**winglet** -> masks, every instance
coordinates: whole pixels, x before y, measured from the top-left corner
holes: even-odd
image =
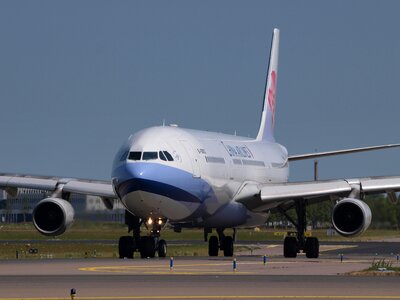
[[[256,139],[258,141],[275,141],[274,134],[275,113],[276,103],[276,92],[277,82],[278,68],[279,46],[279,29],[274,28],[273,33],[272,42],[271,46],[269,64],[266,82],[265,87],[263,109],[261,117],[260,125],[258,133]]]

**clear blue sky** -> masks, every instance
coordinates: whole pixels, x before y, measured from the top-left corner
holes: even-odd
[[[1,134],[0,171],[101,179],[109,179],[112,159],[120,144],[132,133],[142,128],[161,124],[163,119],[168,123],[176,123],[183,127],[255,136],[258,126],[272,29],[277,26],[281,31],[280,60],[277,99],[276,134],[278,140],[293,154],[396,142],[400,142],[399,96],[400,76],[400,1],[349,1],[53,1],[0,1],[0,126]],[[360,176],[400,174],[400,149],[321,159],[320,174],[323,179]],[[312,178],[312,161],[292,164],[292,180],[306,180]]]

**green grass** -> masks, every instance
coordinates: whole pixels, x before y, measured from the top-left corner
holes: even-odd
[[[400,267],[396,266],[396,267],[393,266],[393,262],[389,260],[389,261],[384,260],[386,259],[383,259],[379,260],[374,260],[369,268],[361,271],[350,272],[349,275],[358,276],[399,276],[400,274]]]
[[[377,260],[374,259],[369,268],[359,271],[355,271],[348,273],[349,275],[356,276],[400,276],[400,267],[397,262],[397,266],[393,266],[393,262],[391,260],[387,260],[383,259]]]
[[[126,234],[127,230],[125,226],[121,224],[109,223],[98,223],[94,222],[78,221],[62,235],[55,237],[48,237],[41,234],[35,229],[32,223],[8,224],[0,225],[0,240],[47,240],[53,238],[53,239],[70,240],[113,240],[122,235]]]
[[[20,258],[83,258],[87,257],[106,258],[118,257],[116,245],[120,236],[124,235],[128,235],[125,225],[112,223],[103,223],[83,221],[78,221],[64,234],[57,237],[46,237],[37,232],[32,223],[8,224],[0,224],[0,259],[14,259],[18,250]],[[175,256],[203,256],[208,254],[208,243],[203,243],[191,245],[184,243],[189,240],[203,241],[203,231],[200,229],[185,229],[180,233],[176,233],[171,229],[166,229],[162,231],[162,238],[166,240],[182,241],[182,245],[169,245],[168,250],[168,255]],[[346,238],[337,235],[332,237],[326,237],[326,230],[314,230],[311,235],[318,237],[322,241],[357,241],[382,240],[386,238],[399,237],[399,231],[389,230],[369,230],[365,234],[354,239]],[[255,243],[267,241],[272,241],[281,242],[284,237],[284,230],[262,229],[263,230],[245,229],[237,231],[237,241],[251,241]],[[6,240],[16,241],[27,240],[31,241],[30,245],[19,243],[5,243]],[[92,243],[99,240],[108,240],[116,243],[110,244]],[[244,250],[251,252],[251,249],[246,246],[238,246],[235,251]],[[49,243],[44,241],[51,239],[66,241],[61,243]],[[34,248],[38,249],[38,254],[29,254],[29,248]],[[226,230],[226,234],[231,234],[232,230]],[[144,227],[141,232],[146,232]],[[80,241],[79,244],[72,241]]]
[[[104,223],[84,221],[78,221],[62,235],[55,237],[47,237],[40,234],[34,227],[32,223],[6,224],[0,225],[0,240],[46,240],[50,239],[69,240],[113,240],[117,241],[120,236],[128,234],[126,226],[122,224],[110,223]],[[400,237],[400,231],[392,230],[367,230],[363,235],[352,238],[346,238],[336,235],[330,237],[326,236],[326,229],[322,230],[313,230],[312,235],[317,237],[322,241],[357,241],[380,240],[387,238]],[[237,232],[237,241],[249,241],[260,242],[274,240],[279,241],[283,240],[284,236],[285,230],[264,229],[260,230],[248,229],[239,229]],[[203,240],[203,231],[200,229],[183,229],[181,233],[176,233],[171,229],[166,229],[162,231],[162,237],[167,240]],[[231,235],[231,230],[227,229],[226,233]],[[141,231],[146,232],[145,227]]]
[[[31,244],[18,244],[12,243],[0,244],[0,259],[15,259],[17,250],[19,259],[41,259],[64,258],[112,258],[118,255],[116,246],[111,244],[100,244],[78,243],[51,243],[53,244],[36,242]],[[38,253],[34,254],[30,254],[28,250],[33,248],[37,249]]]
[[[40,234],[31,223],[9,224],[0,225],[0,240],[46,240],[50,239],[69,240],[118,240],[119,237],[123,235],[128,235],[126,226],[122,224],[108,223],[101,223],[82,221],[78,221],[62,235],[55,237],[47,237]],[[176,233],[171,229],[166,229],[162,231],[162,237],[167,240],[203,240],[203,230],[199,229],[182,230],[182,233]],[[254,241],[277,240],[282,240],[282,236],[275,236],[273,232],[262,231],[258,232],[251,230],[238,230],[238,240]],[[146,232],[145,227],[141,231]],[[230,234],[230,230],[225,231]]]
[[[24,244],[8,243],[0,244],[0,259],[15,259],[18,251],[18,259],[44,259],[67,258],[117,258],[118,254],[116,245],[108,244],[76,243],[55,243],[53,244],[37,242],[38,243]],[[168,256],[208,256],[208,243],[203,244],[189,245],[168,245]],[[258,249],[258,247],[235,246],[235,251],[249,251]],[[31,249],[38,249],[37,253],[32,254],[28,252]],[[135,253],[135,256],[139,257],[139,253]]]
[[[376,271],[380,271],[383,269],[387,270],[388,271],[400,272],[400,267],[395,267],[393,266],[393,262],[389,260],[390,261],[387,261],[384,259],[380,260],[377,260],[372,262],[371,267],[366,270],[367,271],[373,272]]]

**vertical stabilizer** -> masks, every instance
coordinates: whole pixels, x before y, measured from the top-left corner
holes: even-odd
[[[258,141],[275,141],[274,136],[275,111],[276,105],[276,92],[277,82],[278,68],[279,46],[279,29],[274,28],[273,32],[272,43],[270,53],[269,64],[266,82],[265,87],[263,108],[259,130],[256,139]]]

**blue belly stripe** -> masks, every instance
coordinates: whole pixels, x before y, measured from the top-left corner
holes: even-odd
[[[139,191],[143,191],[167,197],[173,199],[177,201],[199,203],[202,201],[200,199],[188,192],[184,190],[171,185],[147,179],[135,178],[126,181],[117,186],[118,193],[121,198],[128,194],[132,192]]]
[[[113,170],[113,183],[120,198],[124,197],[127,194],[136,191],[144,191],[168,197],[177,201],[197,203],[201,203],[208,199],[216,199],[215,193],[209,184],[204,180],[200,178],[196,178],[189,172],[173,167],[151,162],[147,163],[143,162],[131,163],[127,162]]]

